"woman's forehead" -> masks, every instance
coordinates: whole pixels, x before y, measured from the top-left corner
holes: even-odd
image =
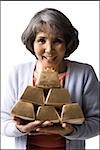
[[[39,32],[36,34],[36,38],[49,38],[53,39],[58,38],[63,39],[63,37],[61,35],[47,32],[42,31],[44,32]]]
[[[63,37],[60,30],[54,25],[53,24],[49,24],[45,23],[46,24],[39,24],[37,25],[35,30],[37,31],[35,31],[37,36],[37,33],[39,36],[39,34],[43,35],[44,34],[48,34],[61,37],[63,38]]]

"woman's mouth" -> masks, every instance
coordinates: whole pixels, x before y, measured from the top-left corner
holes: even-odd
[[[54,63],[54,61],[55,61],[57,57],[55,56],[44,56],[41,58],[47,61],[47,63]]]

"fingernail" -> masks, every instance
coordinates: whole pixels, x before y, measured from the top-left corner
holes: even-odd
[[[37,128],[36,131],[40,131],[40,128]]]

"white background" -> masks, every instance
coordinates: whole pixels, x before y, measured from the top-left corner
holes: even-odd
[[[10,70],[14,65],[28,61],[33,59],[34,57],[28,52],[24,46],[21,41],[21,35],[24,30],[28,24],[30,20],[36,12],[47,7],[55,8],[63,12],[71,21],[74,26],[78,29],[79,33],[80,44],[77,50],[69,57],[71,60],[75,60],[81,62],[87,63],[92,65],[96,73],[98,78],[99,78],[99,2],[97,1],[44,1],[18,1],[1,1],[1,95],[3,98],[5,82],[7,77]],[[1,149],[13,149],[14,147],[14,139],[3,136],[1,136]],[[96,136],[96,137],[86,140],[86,149],[99,149],[99,136]]]

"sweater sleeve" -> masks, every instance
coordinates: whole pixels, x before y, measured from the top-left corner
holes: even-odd
[[[74,132],[71,134],[65,137],[70,140],[76,139],[83,140],[84,140],[98,135],[99,133],[99,120],[100,116],[99,107],[99,83],[93,68],[91,67],[93,66],[88,66],[86,70],[85,71],[82,84],[83,83],[81,91],[82,95],[81,98],[82,96],[82,109],[84,113],[85,118],[85,122],[81,125],[73,125],[74,129]]]
[[[12,119],[11,115],[10,111],[11,113],[11,109],[12,107],[18,99],[18,78],[16,69],[14,68],[11,72],[7,80],[7,85],[5,91],[6,91],[4,96],[2,100],[1,115],[1,129],[2,135],[4,135],[12,137],[16,137],[24,135],[23,133],[22,133],[16,128],[15,123]]]

